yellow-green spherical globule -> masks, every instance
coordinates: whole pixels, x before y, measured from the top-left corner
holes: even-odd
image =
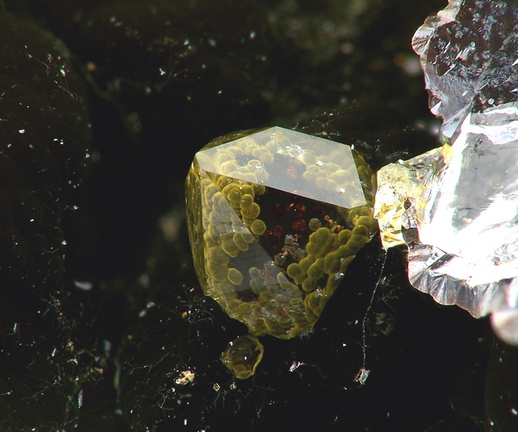
[[[316,218],[309,219],[308,226],[311,231],[315,231],[319,229],[321,227],[322,223],[320,219]]]
[[[225,366],[229,369],[236,378],[241,379],[246,379],[255,374],[257,368],[263,357],[264,347],[256,337],[251,335],[245,335],[237,338],[233,341],[229,343],[227,348],[221,355],[220,359]]]
[[[212,262],[217,265],[227,265],[229,261],[229,257],[225,252],[220,246],[212,246],[214,247],[210,247],[207,251],[207,256],[209,261]]]
[[[243,276],[241,272],[238,269],[234,268],[229,268],[227,272],[227,278],[230,283],[234,285],[240,285],[243,281]]]
[[[250,229],[252,233],[258,236],[259,236],[263,235],[266,230],[266,226],[264,222],[259,219],[255,219],[250,226]]]
[[[227,268],[226,266],[219,263],[209,261],[207,264],[206,269],[207,267],[207,272],[214,280],[219,281],[226,281],[227,279]]]
[[[314,279],[317,280],[321,277],[324,271],[324,258],[319,258],[310,266],[307,273],[309,277]]]
[[[243,217],[243,218],[250,219],[252,220],[257,218],[260,213],[260,207],[257,203],[253,202],[251,204],[245,207],[241,207],[241,213]]]
[[[239,206],[241,210],[242,213],[247,211],[246,210],[253,204],[254,204],[254,196],[253,194],[245,193],[247,194],[242,194],[240,199]]]
[[[233,240],[235,244],[240,251],[245,252],[249,249],[249,243],[247,242],[246,241],[241,234],[234,234],[233,236]]]
[[[227,235],[221,238],[221,246],[224,252],[228,254],[231,257],[235,257],[239,254],[239,249],[233,239],[233,235]]]
[[[325,258],[324,259],[324,272],[329,275],[335,273],[339,270],[340,264],[340,260],[342,257],[339,253],[335,252],[330,252],[332,253],[327,254]]]

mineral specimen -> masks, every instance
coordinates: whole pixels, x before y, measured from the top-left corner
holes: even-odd
[[[255,336],[245,335],[237,338],[229,343],[227,348],[222,354],[220,359],[227,368],[239,379],[245,379],[255,374],[255,370],[262,359],[264,351],[264,347]]]
[[[187,178],[186,187],[188,225],[196,272],[205,294],[216,300],[229,316],[245,323],[252,335],[270,335],[285,339],[309,332],[320,316],[326,304],[343,278],[348,265],[358,251],[372,238],[378,227],[373,215],[373,191],[375,186],[373,173],[360,156],[348,146],[279,127],[264,130],[227,135],[210,143],[196,154]]]
[[[431,100],[431,112],[444,118],[442,137],[445,145],[409,160],[387,165],[378,172],[378,189],[375,210],[380,226],[384,247],[405,243],[409,244],[408,271],[410,281],[414,287],[433,296],[438,303],[458,305],[477,317],[491,313],[494,331],[507,343],[518,344],[518,198],[518,79],[516,54],[518,50],[518,10],[505,1],[489,2],[455,1],[435,17],[428,20],[414,35],[414,47],[420,55]]]
[[[416,32],[412,41],[413,48],[420,57],[422,67],[425,74],[425,83],[430,95],[430,108],[432,113],[443,118],[442,133],[444,137],[450,138],[454,137],[461,123],[470,112],[478,112],[502,104],[517,100],[518,76],[516,72],[518,45],[517,29],[518,25],[518,8],[515,0],[496,0],[486,1],[464,0],[450,0],[448,6],[435,16],[428,18]]]

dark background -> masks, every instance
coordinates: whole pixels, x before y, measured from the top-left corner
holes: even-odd
[[[195,152],[215,137],[237,130],[279,125],[354,145],[374,170],[400,158],[408,158],[438,146],[438,121],[430,113],[418,58],[410,48],[411,37],[427,16],[446,6],[444,1],[327,0],[323,1],[182,1],[6,0],[0,3],[0,231],[0,430],[5,431],[267,431],[313,428],[320,430],[445,432],[516,431],[516,351],[500,344],[491,333],[486,319],[475,320],[459,308],[442,306],[407,285],[404,248],[389,251],[381,280],[366,321],[368,379],[362,387],[353,380],[362,365],[362,323],[384,259],[378,237],[368,244],[350,266],[345,279],[311,334],[285,342],[264,336],[265,356],[254,377],[245,381],[235,380],[218,360],[227,343],[247,329],[227,317],[212,300],[203,296],[194,274],[184,217],[184,179]],[[193,383],[178,383],[183,371],[195,373]]]

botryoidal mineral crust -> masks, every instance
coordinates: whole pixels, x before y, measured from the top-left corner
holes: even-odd
[[[205,294],[217,301],[229,316],[245,324],[253,336],[269,334],[285,340],[311,331],[328,301],[344,277],[348,264],[377,231],[377,222],[373,217],[375,176],[359,154],[348,146],[278,127],[268,129],[228,135],[213,141],[196,154],[186,180],[186,202],[189,233],[197,275]]]

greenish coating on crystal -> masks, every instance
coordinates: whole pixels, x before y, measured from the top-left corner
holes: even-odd
[[[196,272],[205,293],[217,301],[229,316],[244,323],[254,336],[269,334],[278,338],[288,339],[311,331],[328,301],[342,280],[349,264],[359,250],[370,240],[377,230],[377,223],[373,216],[375,176],[357,152],[344,145],[280,128],[272,128],[252,133],[234,134],[217,139],[197,153],[188,175],[186,185],[188,225]]]
[[[229,369],[236,378],[240,379],[244,379],[248,378],[254,374],[258,365],[263,357],[264,347],[256,337],[249,335],[245,335],[237,338],[234,341],[230,342],[227,348],[221,355],[220,359],[225,366]]]

